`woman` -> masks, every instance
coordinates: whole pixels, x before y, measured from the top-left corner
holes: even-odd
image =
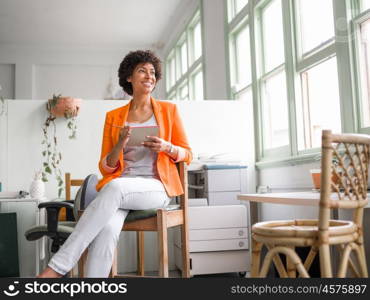
[[[130,210],[139,210],[165,207],[169,202],[171,197],[181,194],[183,191],[175,163],[179,161],[191,162],[192,155],[179,114],[175,105],[171,103],[158,101],[152,98],[151,94],[161,76],[161,62],[150,50],[130,52],[123,60],[118,71],[120,86],[129,94],[133,96],[131,101],[126,105],[107,113],[105,122],[101,156],[99,167],[103,177],[97,185],[98,195],[95,199],[87,208],[77,224],[73,232],[60,249],[52,258],[47,267],[38,277],[61,277],[72,269],[85,249],[89,247],[86,269],[86,277],[108,277],[112,264],[113,256],[125,218]],[[133,126],[148,126],[159,125],[159,137],[151,136],[141,146],[131,147],[127,145]]]

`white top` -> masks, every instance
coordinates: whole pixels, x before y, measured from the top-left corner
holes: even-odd
[[[143,146],[127,146],[124,150],[124,163],[125,167],[123,173],[122,171],[121,177],[134,177],[138,176],[145,177],[150,177],[159,178],[156,165],[157,157],[157,153]],[[138,123],[126,122],[125,125],[132,127],[151,126],[155,126],[158,124],[153,113],[151,118],[146,121],[142,123]]]

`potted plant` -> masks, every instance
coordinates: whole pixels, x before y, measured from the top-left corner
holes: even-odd
[[[69,138],[71,139],[75,139],[77,130],[76,119],[77,115],[78,115],[82,100],[77,98],[67,97],[63,97],[60,95],[53,95],[53,99],[48,99],[46,106],[48,112],[48,116],[43,126],[43,138],[42,142],[43,148],[42,154],[44,158],[42,176],[42,181],[47,182],[48,180],[48,174],[50,175],[54,172],[58,185],[58,197],[60,197],[63,190],[64,189],[63,184],[64,183],[62,173],[60,169],[60,164],[62,159],[62,155],[58,148],[56,129],[56,124],[55,122],[56,118],[63,117],[67,120],[67,129],[71,131]]]

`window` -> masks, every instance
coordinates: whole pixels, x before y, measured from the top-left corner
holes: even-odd
[[[176,69],[175,60],[174,51],[172,51],[167,60],[166,71],[167,76],[166,77],[166,82],[167,90],[172,86],[175,84],[176,78]]]
[[[201,70],[200,70],[192,76],[193,83],[192,86],[194,87],[193,98],[193,99],[198,100],[202,100],[203,98],[203,75]]]
[[[228,1],[228,10],[230,18],[229,19],[230,23],[228,25],[228,37],[229,43],[228,43],[230,75],[230,83],[231,99],[245,99],[244,94],[252,92],[251,59],[250,46],[250,42],[248,18],[249,13],[246,9],[241,13],[242,9],[248,4],[248,1]],[[236,17],[239,12],[240,14]]]
[[[289,121],[285,68],[283,28],[281,0],[274,0],[268,2],[265,6],[260,9],[260,25],[261,43],[260,47],[261,51],[260,55],[260,59],[262,63],[262,71],[260,77],[261,101],[261,122],[263,149],[264,156],[275,151],[283,151],[289,144]]]
[[[361,80],[361,100],[360,104],[362,115],[361,121],[362,121],[361,127],[370,127],[370,19],[365,20],[360,26],[361,38],[360,54]]]
[[[362,11],[366,11],[366,10],[370,9],[370,1],[368,0],[363,0],[361,1]]]
[[[300,30],[301,50],[303,54],[304,54],[317,47],[329,41],[334,37],[334,22],[332,0],[300,0],[298,1],[300,24]]]
[[[180,53],[179,53],[181,64],[180,62],[181,70],[181,75],[185,74],[185,71],[186,73],[188,67],[187,50],[187,44],[185,41],[180,47]]]
[[[193,61],[191,62],[194,62],[201,57],[202,53],[202,47],[201,30],[201,26],[200,22],[197,22],[192,31],[193,50]]]
[[[187,82],[186,83],[181,86],[180,85],[179,92],[179,96],[180,100],[188,100],[189,98],[189,94]]]
[[[318,148],[321,146],[321,138],[322,130],[329,129],[335,132],[341,132],[341,117],[336,50],[334,46],[334,41],[335,31],[332,0],[297,0],[296,15],[295,13],[297,29],[295,37],[298,53],[297,63],[295,67],[298,79],[296,88],[300,89],[295,96],[295,102],[296,120],[295,120],[297,139],[297,154],[306,152],[311,149]]]
[[[353,22],[355,29],[355,37],[354,44],[355,48],[354,55],[355,66],[354,69],[356,76],[356,81],[358,89],[357,99],[358,125],[360,132],[370,134],[370,11],[365,10],[354,18]],[[362,4],[364,9],[364,4],[369,1],[363,1]]]
[[[264,127],[263,128],[263,139],[264,149],[278,148],[289,144],[288,125],[288,114],[287,101],[285,71],[276,74],[265,80],[263,84],[263,94],[262,113],[263,117],[262,119]]]
[[[282,15],[281,0],[274,0],[269,3],[262,11],[262,29],[263,47],[264,69],[266,72],[271,70],[279,65],[284,62],[284,47],[283,30]]]
[[[227,0],[227,21],[225,25],[228,38],[228,46],[230,95],[232,99],[253,100],[257,129],[257,167],[304,162],[309,161],[320,152],[322,130],[327,129],[337,132],[357,132],[370,134],[370,0],[337,1],[333,0],[265,0],[247,1]]]
[[[248,0],[228,0],[228,21],[230,22],[244,7],[248,4]]]
[[[201,26],[200,13],[198,10],[176,42],[174,47],[170,50],[166,60],[166,85],[167,99],[193,100],[195,99],[199,100],[203,99],[202,47],[202,41]]]
[[[337,62],[335,57],[334,57],[301,73],[302,93],[302,102],[297,101],[297,122],[303,122],[297,126],[302,129],[303,133],[298,135],[298,150],[319,147],[321,146],[321,133],[323,129],[330,129],[334,132],[341,132],[340,105],[337,70]]]

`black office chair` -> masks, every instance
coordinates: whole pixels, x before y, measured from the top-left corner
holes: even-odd
[[[25,236],[28,241],[34,241],[46,236],[52,240],[51,251],[53,253],[57,252],[61,246],[73,231],[78,219],[78,211],[85,208],[95,199],[97,192],[95,187],[98,181],[98,177],[94,174],[90,174],[83,181],[76,195],[75,200],[53,201],[40,203],[38,207],[40,209],[45,208],[47,215],[47,224],[35,226],[25,231]],[[59,215],[61,208],[67,208],[67,221],[59,221]],[[71,181],[70,176],[68,177],[68,183],[66,179],[66,191],[70,196]],[[71,185],[77,185],[76,183]]]

